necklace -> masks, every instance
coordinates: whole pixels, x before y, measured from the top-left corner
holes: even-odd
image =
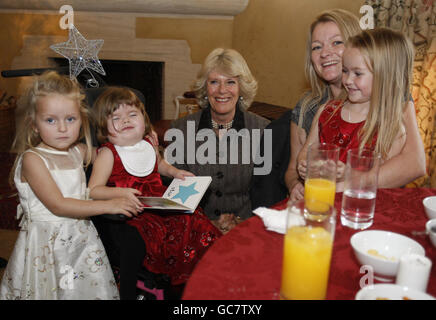
[[[345,111],[347,111],[348,118],[348,122],[351,122],[351,112],[350,110],[347,102],[346,102],[344,103],[343,104],[342,109]],[[345,114],[344,115],[345,117]]]
[[[355,104],[354,111],[351,107],[349,103],[345,103],[342,108],[347,111],[348,115],[348,122],[353,123],[355,123],[365,121],[366,118],[369,110],[369,106],[364,106],[366,105],[359,104],[360,109],[356,109],[357,106]],[[353,121],[351,120],[352,116],[352,110],[354,115],[354,119]]]
[[[212,119],[211,118],[212,127],[215,129],[227,129],[227,130],[231,128],[232,128],[233,120],[230,121],[230,122],[223,124],[219,124]]]

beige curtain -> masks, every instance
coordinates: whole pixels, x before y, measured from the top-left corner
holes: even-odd
[[[414,187],[431,187],[436,188],[436,85],[436,7],[435,0],[366,0],[365,4],[372,6],[374,10],[374,23],[375,27],[384,26],[403,31],[414,43],[416,52],[413,73],[413,83],[412,94],[415,104],[419,130],[424,143],[427,159],[427,176],[417,180],[407,186]]]

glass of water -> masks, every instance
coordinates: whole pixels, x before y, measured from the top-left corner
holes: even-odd
[[[355,229],[365,229],[369,227],[373,224],[376,196],[378,181],[378,177],[380,162],[380,155],[374,151],[367,149],[350,149],[347,154],[347,161],[345,169],[344,191],[342,200],[341,219],[342,225]]]

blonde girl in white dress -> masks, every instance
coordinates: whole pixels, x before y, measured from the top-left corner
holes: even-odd
[[[35,78],[31,86],[23,96],[16,110],[17,124],[17,134],[14,141],[13,148],[17,155],[11,175],[18,191],[20,203],[17,209],[17,217],[21,218],[19,234],[0,286],[0,299],[119,299],[119,295],[105,250],[94,226],[88,217],[100,214],[123,214],[130,217],[140,211],[136,204],[126,198],[120,198],[104,201],[86,200],[86,181],[83,165],[91,163],[93,156],[89,128],[87,109],[84,103],[84,97],[77,82],[51,71]],[[84,137],[86,145],[77,141]]]

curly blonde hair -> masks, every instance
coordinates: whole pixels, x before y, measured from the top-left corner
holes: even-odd
[[[257,82],[250,70],[244,58],[236,50],[230,49],[216,48],[207,56],[204,62],[193,87],[195,93],[199,103],[202,108],[206,108],[209,102],[205,99],[207,95],[207,78],[211,72],[216,71],[223,73],[230,77],[236,77],[238,80],[240,95],[243,99],[239,100],[243,108],[247,109],[252,103],[257,92]]]
[[[16,111],[15,109],[16,134],[11,149],[11,153],[18,153],[10,174],[9,181],[13,185],[13,177],[19,156],[27,150],[34,148],[40,144],[42,140],[39,134],[35,129],[35,121],[37,110],[37,103],[39,98],[57,94],[64,96],[77,102],[82,123],[78,140],[85,139],[87,149],[85,161],[86,166],[90,164],[92,156],[92,146],[89,122],[89,113],[84,94],[80,85],[76,79],[71,80],[68,76],[61,75],[55,71],[47,71],[40,75],[33,77],[31,85],[26,88],[24,93],[18,101]]]

